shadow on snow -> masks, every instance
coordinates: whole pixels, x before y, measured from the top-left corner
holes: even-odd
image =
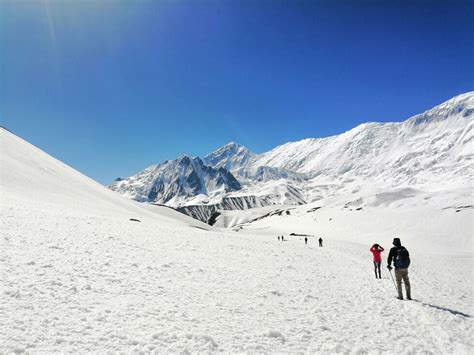
[[[458,315],[462,316],[466,318],[472,318],[472,316],[462,312],[451,309],[444,307],[439,306],[426,303],[423,302],[418,300],[413,300],[423,305],[424,306],[430,307],[435,309],[448,312],[454,315]]]

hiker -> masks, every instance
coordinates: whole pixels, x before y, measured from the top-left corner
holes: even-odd
[[[308,239],[306,236],[304,239],[305,243],[305,245],[307,245]]]
[[[280,236],[278,236],[278,241],[280,241]]]
[[[321,236],[318,241],[319,241],[319,247],[322,247],[323,245],[323,240]]]
[[[393,243],[394,247],[392,247],[389,253],[388,259],[388,263],[387,267],[391,272],[392,266],[392,260],[395,268],[395,276],[397,284],[398,298],[403,301],[403,294],[401,285],[402,283],[402,278],[405,285],[407,299],[411,301],[411,291],[409,278],[408,273],[408,268],[410,264],[409,252],[406,248],[402,246],[399,238],[394,238]]]
[[[281,239],[283,242],[284,240],[284,236],[282,234]]]
[[[373,255],[373,259],[375,274],[376,278],[380,278],[381,280],[381,263],[382,259],[381,258],[381,254],[384,250],[385,249],[378,244],[374,244],[370,249],[370,251]],[[378,275],[377,273],[378,270]]]

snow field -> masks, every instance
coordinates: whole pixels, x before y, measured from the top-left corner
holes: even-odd
[[[242,224],[232,228],[245,233],[253,233],[273,235],[294,233],[324,236],[334,240],[343,240],[368,244],[370,245],[382,239],[390,241],[395,237],[399,237],[414,250],[444,254],[449,253],[466,252],[473,253],[474,217],[474,203],[472,186],[464,186],[438,191],[425,191],[410,189],[368,189],[351,194],[342,194],[323,199],[303,206],[277,206],[273,208],[284,212],[252,221],[251,211],[230,211],[218,217],[216,226],[231,226],[232,220],[239,220]],[[272,212],[271,207],[255,210],[255,218]]]
[[[414,301],[397,301],[392,281],[384,269],[382,281],[375,279],[368,245],[327,240],[323,248],[316,247],[316,238],[310,238],[306,247],[301,237],[291,237],[285,242],[278,242],[275,236],[265,236],[209,232],[189,227],[173,227],[157,222],[132,222],[121,217],[102,217],[79,215],[69,211],[39,210],[11,201],[8,208],[2,208],[2,248],[0,264],[2,272],[0,352],[101,352],[112,351],[135,352],[242,352],[395,353],[473,353],[472,254],[434,255],[413,252],[410,273]],[[388,250],[388,239],[380,243]]]

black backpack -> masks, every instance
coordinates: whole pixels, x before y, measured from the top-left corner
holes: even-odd
[[[395,257],[394,264],[395,268],[404,269],[404,268],[408,268],[410,264],[410,259],[408,250],[404,247],[402,246],[397,249],[397,252]]]

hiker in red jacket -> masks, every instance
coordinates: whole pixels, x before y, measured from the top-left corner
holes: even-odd
[[[374,244],[370,249],[370,253],[371,251],[373,255],[373,260],[376,278],[380,278],[381,280],[381,263],[382,259],[381,258],[381,254],[384,250],[385,249],[378,244]],[[377,273],[377,269],[378,271],[378,276]]]

